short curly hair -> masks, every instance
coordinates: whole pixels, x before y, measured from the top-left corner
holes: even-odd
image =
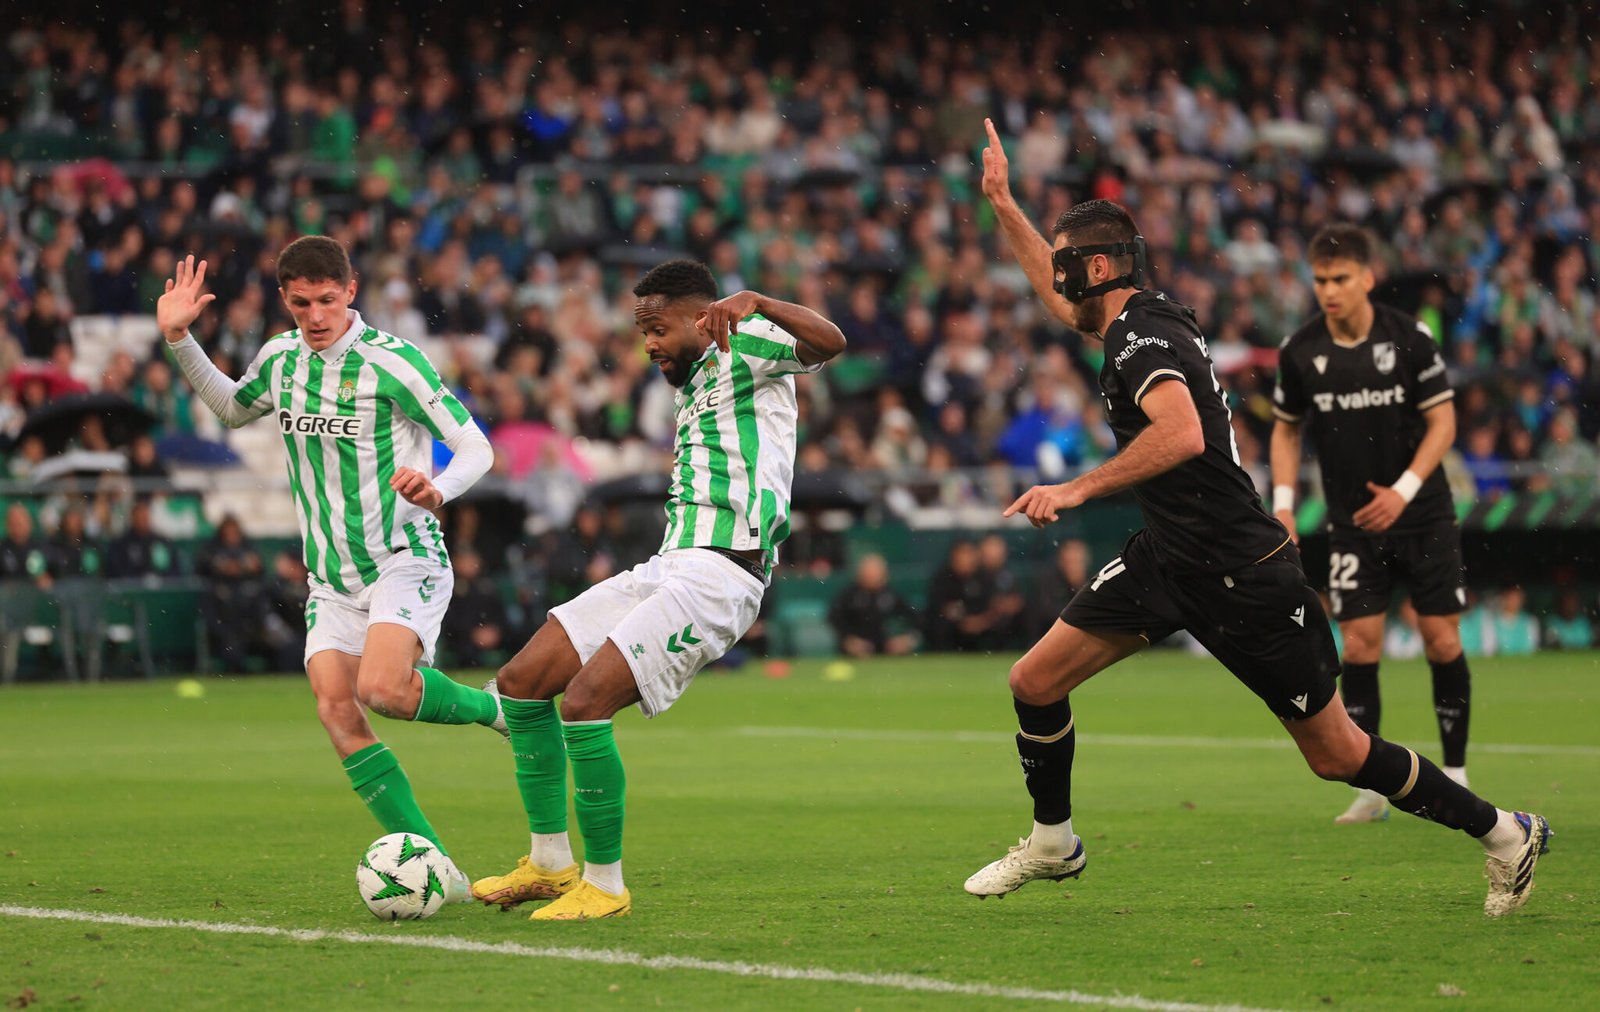
[[[688,259],[676,259],[661,263],[647,272],[633,288],[633,294],[638,297],[661,295],[671,300],[688,297],[702,297],[710,301],[718,299],[718,290],[715,278],[709,268],[703,263]]]

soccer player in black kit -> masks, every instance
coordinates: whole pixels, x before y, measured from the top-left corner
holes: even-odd
[[[1379,791],[1396,807],[1477,837],[1488,853],[1486,915],[1504,915],[1527,901],[1538,856],[1546,851],[1550,829],[1542,816],[1496,809],[1413,751],[1362,731],[1347,715],[1335,687],[1338,661],[1332,635],[1285,528],[1265,511],[1238,460],[1227,407],[1193,313],[1156,292],[1140,290],[1145,247],[1127,210],[1103,199],[1077,205],[1058,218],[1051,243],[1035,230],[1009,192],[1007,160],[991,122],[982,185],[1017,260],[1047,308],[1068,326],[1105,342],[1100,382],[1119,452],[1104,463],[1064,484],[1032,487],[1004,511],[1042,526],[1091,498],[1132,488],[1147,525],[1069,601],[1059,620],[1011,669],[1010,684],[1019,725],[1017,748],[1033,806],[1033,831],[1014,848],[967,879],[964,889],[979,897],[1008,894],[1031,880],[1075,878],[1087,864],[1083,842],[1073,831],[1070,788],[1076,736],[1069,693],[1097,672],[1182,628],[1189,632],[1277,715],[1317,776]]]
[[[1366,733],[1379,734],[1380,700],[1377,676],[1393,583],[1402,581],[1410,591],[1431,672],[1445,774],[1465,786],[1471,674],[1459,638],[1460,614],[1465,605],[1460,538],[1450,492],[1439,463],[1456,437],[1453,394],[1442,358],[1428,329],[1415,318],[1371,301],[1373,240],[1357,225],[1339,224],[1326,227],[1311,240],[1308,257],[1321,313],[1283,342],[1274,401],[1275,423],[1271,446],[1274,512],[1291,532],[1303,428],[1312,434],[1326,492],[1330,540],[1329,599],[1343,639],[1341,691],[1348,714]],[[1360,823],[1388,818],[1387,798],[1377,792],[1361,789],[1337,823]]]

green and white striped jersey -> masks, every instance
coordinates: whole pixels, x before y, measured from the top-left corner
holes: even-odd
[[[414,345],[368,326],[352,311],[350,328],[338,342],[320,353],[310,350],[294,330],[267,340],[233,390],[233,400],[252,418],[274,413],[285,444],[287,466],[310,578],[340,593],[352,593],[374,582],[385,563],[395,555],[408,554],[450,565],[439,526],[432,513],[401,498],[389,485],[397,466],[432,473],[432,439],[447,440],[471,421],[469,413],[445,386],[431,363]]]
[[[797,360],[795,337],[757,313],[742,320],[724,355],[713,344],[691,368],[689,378],[676,394],[676,459],[666,507],[667,526],[661,550],[708,546],[739,550],[758,548],[765,551],[768,572],[777,559],[777,546],[788,536],[791,491],[797,440],[797,406],[794,373],[817,371],[822,365],[806,366]]]

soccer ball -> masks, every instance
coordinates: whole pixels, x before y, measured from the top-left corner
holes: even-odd
[[[373,914],[381,920],[420,919],[433,915],[444,903],[445,858],[433,841],[410,833],[393,833],[380,838],[368,847],[356,870],[356,877],[362,900]]]

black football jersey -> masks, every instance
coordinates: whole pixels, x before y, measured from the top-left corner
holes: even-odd
[[[1369,336],[1356,346],[1337,345],[1320,313],[1281,345],[1273,411],[1281,420],[1304,424],[1311,434],[1321,469],[1330,523],[1355,532],[1353,514],[1373,499],[1367,481],[1390,486],[1408,468],[1427,428],[1423,412],[1454,397],[1446,367],[1430,332],[1421,322],[1393,308],[1374,303],[1375,317]],[[1434,469],[1392,529],[1393,533],[1412,533],[1455,515],[1443,468]]]
[[[1255,486],[1240,464],[1228,406],[1192,310],[1156,292],[1139,292],[1129,299],[1123,312],[1105,328],[1105,360],[1099,376],[1109,422],[1121,450],[1151,423],[1139,403],[1158,383],[1176,381],[1187,385],[1203,427],[1205,452],[1136,486],[1134,493],[1156,550],[1171,567],[1183,571],[1228,572],[1253,563],[1278,550],[1289,537],[1281,524],[1264,509]]]

